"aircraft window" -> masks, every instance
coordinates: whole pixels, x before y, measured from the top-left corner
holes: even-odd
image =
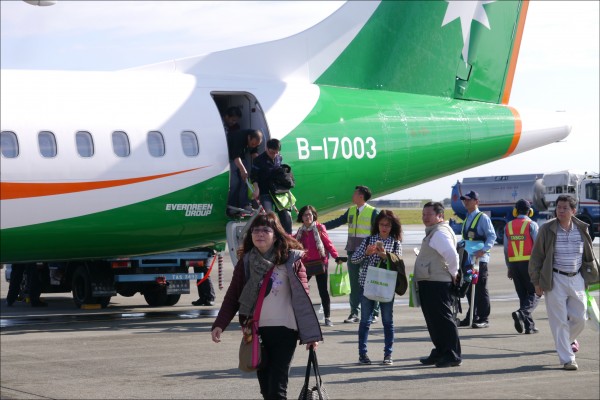
[[[199,149],[198,140],[196,134],[192,131],[183,131],[181,134],[181,142],[183,151],[186,156],[191,157],[197,156],[199,153]]]
[[[130,146],[127,134],[122,131],[114,131],[112,134],[112,138],[113,150],[115,154],[119,157],[125,157],[129,156],[130,152]]]
[[[94,146],[92,137],[90,133],[86,131],[78,131],[76,134],[76,144],[78,153],[82,157],[92,157],[94,154]]]
[[[0,148],[2,156],[9,158],[16,158],[19,154],[19,147],[17,137],[14,132],[10,131],[2,131],[0,135]]]
[[[42,156],[46,158],[54,158],[57,154],[57,146],[55,137],[53,133],[49,131],[41,131],[38,135],[38,140],[39,150]]]
[[[149,153],[154,157],[159,157],[164,156],[165,152],[165,145],[163,137],[161,133],[157,131],[148,131],[147,141]]]

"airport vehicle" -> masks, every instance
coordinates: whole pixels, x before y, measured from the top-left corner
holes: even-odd
[[[577,208],[576,217],[589,225],[589,231],[592,238],[600,236],[600,181],[599,174],[595,172],[589,173],[588,172],[580,173],[573,171],[566,170],[545,174],[543,178],[543,183],[545,187],[544,196],[544,201],[548,208],[546,213],[549,219],[553,217],[556,206],[556,199],[562,194],[568,194],[574,196],[577,201]]]
[[[246,220],[230,221],[225,214],[230,172],[226,138],[221,118],[226,107],[237,106],[242,110],[241,128],[261,129],[266,139],[281,139],[283,160],[294,168],[296,183],[294,194],[299,203],[309,202],[322,211],[343,207],[357,184],[366,184],[379,196],[561,140],[569,135],[570,127],[561,114],[537,114],[508,106],[528,2],[519,1],[490,3],[453,1],[349,1],[323,21],[304,31],[284,39],[114,72],[1,70],[1,184],[0,263],[36,262],[77,268],[64,268],[65,290],[76,286],[75,276],[93,288],[98,275],[113,277],[112,260],[171,253],[223,246],[229,226],[245,226]],[[93,298],[106,296],[94,291]],[[32,112],[32,104],[43,104]]]
[[[553,217],[557,197],[561,194],[569,194],[575,197],[578,203],[577,217],[590,225],[590,233],[592,237],[599,236],[598,229],[600,217],[600,185],[597,173],[585,174],[569,171],[562,171],[553,173],[541,174],[511,175],[464,178],[462,182],[458,181],[452,188],[451,205],[455,214],[464,221],[467,211],[460,199],[461,194],[474,190],[480,194],[479,210],[485,212],[491,219],[496,232],[498,244],[502,244],[505,224],[514,218],[512,214],[515,202],[521,198],[529,201],[534,212],[532,219],[541,224]],[[450,225],[457,234],[461,234],[462,224],[450,218]]]

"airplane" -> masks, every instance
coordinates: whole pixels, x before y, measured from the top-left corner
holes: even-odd
[[[1,98],[0,263],[60,263],[89,266],[88,260],[107,260],[217,246],[225,241],[227,224],[226,207],[230,171],[222,114],[227,107],[236,106],[242,110],[242,128],[260,129],[266,137],[281,140],[283,161],[293,167],[296,183],[294,194],[300,204],[310,203],[322,212],[346,206],[356,184],[368,185],[376,197],[556,142],[568,137],[571,127],[561,114],[516,109],[508,104],[527,12],[528,1],[449,1],[348,1],[326,19],[304,31],[283,39],[117,71],[57,71],[1,70]]]

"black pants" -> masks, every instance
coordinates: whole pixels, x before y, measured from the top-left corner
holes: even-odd
[[[444,361],[461,361],[461,346],[458,334],[458,330],[453,318],[452,307],[452,298],[450,294],[450,282],[423,281],[419,281],[419,296],[421,303],[421,307],[432,342],[435,348],[429,356]]]
[[[262,368],[257,371],[257,375],[260,387],[261,393],[264,399],[286,399],[289,374],[295,350],[297,346],[298,332],[282,326],[275,327],[263,327],[259,328],[259,333],[261,337],[263,346],[262,356],[265,361]]]
[[[36,263],[19,263],[17,264],[12,264],[9,287],[6,300],[9,305],[14,303],[17,299],[21,290],[21,285],[25,272],[27,275],[27,284],[30,301],[33,304],[40,302],[41,289],[42,287],[41,275]]]
[[[479,262],[479,268],[478,281],[475,287],[473,322],[488,322],[491,309],[489,293],[487,288],[488,270],[487,262]],[[472,285],[470,285],[467,292],[466,296],[469,303],[469,309],[467,313],[467,319],[470,314]]]
[[[6,299],[7,305],[12,305],[17,299],[21,290],[21,285],[26,267],[26,264],[12,264],[11,269],[9,287]]]
[[[201,302],[214,301],[215,299],[215,291],[210,277],[203,282],[199,285],[197,287],[199,299]],[[201,267],[194,267],[194,273],[201,273],[208,274],[208,266],[203,266]]]
[[[522,262],[510,263],[509,267],[512,275],[512,279],[519,299],[519,311],[523,317],[524,325],[526,331],[532,330],[535,326],[532,316],[532,313],[536,306],[539,300],[535,293],[535,287],[531,282],[528,270],[528,261],[524,261]]]
[[[328,272],[316,275],[316,280],[320,298],[321,298],[321,301],[325,318],[330,318],[330,296],[328,292]],[[308,282],[312,277],[313,276],[308,276]]]

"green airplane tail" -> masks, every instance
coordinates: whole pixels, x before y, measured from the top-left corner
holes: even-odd
[[[315,84],[379,90],[403,92],[486,102],[507,104],[509,97],[528,5],[527,1],[412,1],[382,1],[363,27],[349,44],[333,62],[316,80]]]

